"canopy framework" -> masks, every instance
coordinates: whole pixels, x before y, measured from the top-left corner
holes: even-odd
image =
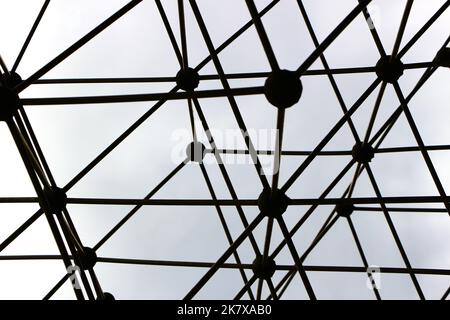
[[[415,69],[424,72],[411,92],[405,95],[397,80],[387,80],[378,71],[377,66],[346,68],[331,68],[326,58],[326,51],[357,17],[364,16],[380,57],[390,62],[401,59],[439,19],[450,6],[450,1],[446,1],[405,45],[404,36],[414,1],[406,1],[392,52],[387,53],[376,28],[370,25],[371,17],[367,7],[372,0],[361,0],[323,41],[319,41],[303,2],[298,0],[299,18],[303,19],[315,47],[293,72],[297,78],[320,76],[327,77],[336,96],[342,115],[313,150],[288,151],[283,149],[283,135],[285,124],[285,109],[277,106],[276,126],[278,139],[274,150],[258,150],[252,140],[244,134],[249,131],[241,112],[245,105],[238,104],[237,96],[268,95],[264,86],[232,88],[229,81],[233,79],[266,78],[282,69],[267,34],[262,17],[273,9],[280,1],[274,0],[262,10],[258,10],[253,0],[245,0],[251,20],[219,46],[215,47],[200,7],[195,0],[177,1],[179,31],[172,26],[161,1],[155,0],[157,8],[174,51],[181,71],[189,69],[188,30],[186,26],[186,6],[191,9],[208,51],[208,57],[193,69],[198,73],[210,61],[213,65],[217,74],[199,74],[199,81],[220,80],[221,90],[181,90],[172,74],[165,77],[41,79],[44,75],[131,11],[139,9],[140,0],[131,1],[28,78],[14,83],[12,79],[47,8],[52,3],[48,0],[43,5],[10,71],[2,59],[2,86],[18,94],[32,86],[74,83],[80,84],[134,82],[167,82],[175,84],[169,92],[131,95],[32,98],[20,99],[22,104],[10,119],[5,120],[36,192],[36,197],[18,197],[0,198],[0,203],[38,203],[41,208],[0,244],[1,252],[42,216],[46,218],[59,251],[59,255],[1,255],[0,260],[61,260],[67,270],[76,270],[76,275],[66,274],[51,288],[44,298],[49,299],[66,281],[73,280],[76,299],[106,299],[107,295],[98,279],[93,264],[86,268],[87,254],[91,249],[84,246],[66,204],[127,205],[134,208],[91,248],[96,252],[144,206],[205,206],[218,216],[229,246],[216,262],[184,261],[168,261],[103,257],[95,257],[95,263],[106,263],[208,268],[206,272],[185,295],[185,299],[193,299],[220,269],[238,269],[242,283],[242,289],[233,298],[263,299],[263,285],[269,289],[268,299],[280,299],[293,281],[300,281],[309,299],[318,298],[310,278],[312,272],[343,272],[367,274],[368,279],[373,282],[373,274],[353,220],[354,215],[377,212],[383,216],[404,264],[404,268],[380,267],[380,273],[400,273],[408,275],[419,299],[426,297],[416,275],[450,275],[447,269],[413,267],[391,216],[393,212],[421,212],[425,214],[450,214],[449,198],[430,155],[450,149],[449,145],[429,145],[425,144],[409,106],[413,98],[441,66],[438,53],[433,61],[408,63],[403,64],[404,70]],[[175,166],[171,172],[142,199],[114,198],[86,198],[64,197],[67,192],[76,185],[137,129],[169,100],[186,100],[189,111],[192,141],[197,142],[200,129],[206,133],[210,148],[205,148],[205,153],[214,157],[232,199],[218,199],[212,180],[200,158],[198,164],[210,195],[210,199],[154,199],[154,195],[182,170],[191,159],[186,159]],[[56,105],[136,102],[152,100],[155,104],[108,146],[64,186],[58,186],[53,176],[27,114],[27,108],[37,108],[44,105]],[[283,215],[265,215],[257,199],[244,199],[239,197],[235,186],[223,161],[223,154],[249,154],[259,179],[258,190],[269,190],[273,196],[278,190],[285,195],[311,164],[321,156],[354,156],[318,198],[289,198],[287,205],[291,207],[307,207],[306,212],[290,230]],[[398,154],[407,151],[423,158],[437,192],[436,196],[385,196],[372,169],[371,159],[355,156],[355,150],[323,150],[340,129],[348,125],[356,146],[362,143],[371,146],[375,159],[378,154]],[[363,266],[316,266],[305,263],[306,258],[340,219],[347,222]],[[224,70],[219,53],[231,44],[250,28],[255,28],[271,71],[227,74]],[[204,113],[203,98],[225,98],[244,137],[246,149],[241,150],[219,149]],[[293,261],[293,265],[275,265],[275,271],[287,271],[285,277],[277,283],[270,277],[263,278],[245,271],[254,270],[253,258],[241,257],[238,250],[243,242],[249,240],[254,256],[275,261],[278,254],[286,247]],[[352,105],[347,105],[335,79],[336,74],[352,74],[371,73],[378,76]],[[330,214],[311,243],[302,252],[293,239],[318,208],[324,206],[332,206]],[[392,148],[380,147],[401,115],[406,118],[417,145]],[[353,119],[354,115],[377,89],[378,95],[364,136],[358,135]],[[374,125],[386,90],[391,85],[398,99],[398,107],[379,129]],[[289,156],[305,156],[300,165],[284,183],[280,182],[279,171],[283,170],[281,158]],[[363,172],[367,174],[375,196],[363,198],[353,196],[356,183]],[[226,206],[235,208],[242,226],[240,235],[233,238],[223,210]],[[341,197],[328,197],[346,174],[354,168],[353,178]],[[262,170],[260,154],[273,156],[277,169],[271,177]],[[264,242],[260,243],[255,236],[255,230],[266,223]],[[278,245],[273,238],[274,225],[280,228],[283,239]],[[338,205],[352,205],[352,211],[346,216],[339,214]],[[251,221],[246,207],[258,207],[261,212]],[[319,59],[323,66],[323,70],[310,69]],[[374,298],[382,299],[375,285],[372,289]],[[62,190],[63,205],[58,205],[61,198],[55,190]],[[450,41],[450,35],[440,47],[447,48]],[[440,204],[433,208],[424,207],[426,203]],[[194,121],[194,117],[199,117],[201,127]],[[448,296],[448,290],[442,293],[443,300]],[[405,207],[393,206],[398,204],[409,204]],[[235,263],[227,262],[231,256]],[[177,32],[181,40],[177,41]]]

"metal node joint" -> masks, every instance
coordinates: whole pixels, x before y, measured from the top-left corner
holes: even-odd
[[[379,78],[384,81],[389,83],[393,83],[397,81],[403,74],[405,69],[403,64],[400,59],[396,58],[392,58],[392,57],[388,55],[383,57],[377,62],[376,67],[376,73]]]
[[[362,142],[356,144],[355,145],[352,149],[352,156],[355,161],[361,164],[366,164],[370,162],[374,157],[375,153],[373,148],[370,144]]]
[[[336,205],[335,210],[339,217],[343,217],[346,218],[350,217],[354,210],[355,209],[353,204],[349,203],[341,203]]]
[[[287,210],[287,208],[291,199],[282,191],[278,189],[273,190],[271,189],[264,189],[260,195],[258,199],[258,206],[261,211],[265,216],[273,218],[277,218],[281,217],[283,213]]]
[[[265,81],[264,89],[264,93],[268,101],[274,106],[281,109],[285,109],[291,107],[297,103],[300,99],[302,94],[303,89],[301,81],[296,73],[292,71],[286,70],[274,70]]]
[[[206,153],[206,148],[204,144],[200,142],[196,141],[189,144],[186,149],[186,155],[188,160],[194,162],[202,163],[204,157]]]
[[[78,253],[77,251],[81,269],[84,270],[90,270],[94,267],[97,262],[98,259],[95,250],[91,248],[87,247],[83,247],[83,250],[79,250]]]
[[[254,274],[257,278],[262,279],[268,280],[269,279],[273,276],[276,270],[276,264],[273,258],[269,257],[265,257],[261,255],[258,255],[253,262],[252,267]]]
[[[176,83],[178,87],[185,91],[192,91],[198,87],[200,80],[200,78],[198,72],[194,69],[189,67],[185,69],[181,69],[177,74],[176,77]]]

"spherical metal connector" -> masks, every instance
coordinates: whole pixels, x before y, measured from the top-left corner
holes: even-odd
[[[286,211],[290,201],[290,199],[285,193],[278,189],[274,190],[268,189],[264,189],[260,195],[258,199],[258,206],[260,210],[264,215],[268,217],[277,218],[281,217],[284,212]]]
[[[91,270],[95,265],[98,259],[95,250],[91,248],[87,247],[83,247],[83,251],[78,251],[78,257],[80,262],[80,266],[82,270]]]
[[[389,83],[394,83],[403,75],[404,71],[404,66],[400,59],[396,58],[392,59],[390,55],[380,58],[376,65],[376,74],[380,79]]]
[[[44,192],[45,193],[48,200],[49,207],[48,209],[51,213],[56,214],[60,213],[62,211],[66,208],[67,204],[67,196],[63,189],[62,189],[58,187],[52,187],[49,189],[45,189]]]
[[[355,145],[352,150],[352,156],[355,161],[362,164],[369,163],[374,157],[375,153],[373,148],[370,144],[362,142],[356,144]]]
[[[278,108],[284,109],[290,107],[294,105],[300,100],[302,93],[303,89],[302,84],[299,77],[294,71],[284,70],[278,70],[272,72],[266,80],[264,87],[264,93],[268,101],[273,105]]]
[[[354,210],[354,205],[350,203],[341,203],[336,205],[335,209],[338,216],[347,218],[350,217]]]
[[[5,73],[2,74],[2,79],[5,86],[11,89],[13,88],[22,82],[22,78],[21,77],[18,73],[14,72],[10,72],[9,74]]]
[[[204,144],[200,142],[196,141],[198,142],[193,142],[188,145],[186,149],[186,155],[188,160],[195,162],[202,163],[204,157],[206,153],[206,148]]]
[[[276,264],[274,260],[272,258],[268,257],[264,258],[262,255],[258,255],[253,262],[252,267],[255,276],[260,279],[264,279],[266,280],[271,278],[274,274],[276,270]]]
[[[177,73],[176,78],[176,83],[178,87],[185,91],[192,91],[198,87],[200,80],[199,74],[198,73],[195,69],[191,68],[185,68],[187,69],[182,69]]]

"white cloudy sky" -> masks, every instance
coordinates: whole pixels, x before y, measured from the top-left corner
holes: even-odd
[[[144,1],[44,76],[49,78],[174,76],[180,68],[154,1]],[[174,133],[191,129],[186,101],[170,101],[164,105],[67,193],[71,197],[142,198],[179,163],[172,161],[173,150],[179,146]],[[57,182],[62,187],[155,103],[149,102],[92,105],[27,106],[26,110]],[[149,206],[142,209],[96,253],[103,257],[214,262],[228,246],[215,210],[211,207],[169,207]],[[127,1],[84,1],[52,0],[18,68],[18,73],[25,79],[121,7]],[[207,270],[199,268],[139,266],[99,263],[95,269],[104,289],[119,298],[182,298]],[[300,102],[286,112],[284,150],[312,150],[343,115],[327,76],[302,77],[304,91]],[[450,222],[447,214],[391,213],[413,267],[450,269]],[[295,70],[313,50],[314,46],[294,0],[282,0],[262,19],[281,67]],[[391,196],[438,195],[420,152],[377,155],[371,164],[382,194]],[[0,298],[42,298],[66,272],[61,261],[0,261]],[[438,70],[421,92],[410,102],[411,109],[426,145],[448,144],[450,137],[447,120],[450,114],[446,107],[450,98],[448,70]],[[0,52],[7,66],[11,68],[43,1],[19,0],[0,0]],[[332,68],[374,66],[379,57],[365,20],[359,16],[324,53]],[[382,213],[376,212],[355,212],[353,219],[369,263],[386,267],[404,267]],[[167,92],[174,83],[146,84],[34,84],[21,93],[22,98]],[[215,46],[219,45],[251,18],[244,0],[198,0],[198,4]],[[85,246],[94,246],[132,207],[122,206],[68,205],[69,210]],[[311,265],[363,266],[347,223],[340,220],[304,262]],[[0,123],[0,196],[33,196],[34,192],[6,125]],[[255,30],[251,28],[219,55],[226,73],[270,71],[269,65]],[[292,199],[317,197],[350,160],[350,156],[317,158],[287,193]],[[366,275],[356,273],[325,273],[310,272],[309,276],[318,298],[375,298],[366,287]],[[357,0],[305,0],[304,4],[320,41],[354,8]],[[197,164],[185,166],[155,197],[209,199],[210,195]],[[59,254],[43,217],[0,254]],[[372,7],[376,25],[387,52],[391,51],[406,1],[374,0]],[[403,63],[430,62],[448,35],[450,15],[448,10],[403,58]],[[276,110],[261,96],[236,98],[247,127],[253,130],[268,130],[276,127]],[[198,298],[232,298],[243,285],[238,270],[220,270],[199,294]],[[248,164],[226,164],[239,198],[256,199],[262,188],[253,166]],[[229,104],[225,98],[200,100],[210,127],[220,132],[238,128]],[[0,240],[4,239],[37,210],[37,204],[0,204]],[[375,74],[336,75],[337,83],[347,105],[351,106],[375,79]],[[415,0],[404,38],[404,45],[445,1],[441,0]],[[186,0],[189,64],[195,66],[209,55],[195,19]],[[418,298],[408,275],[382,275],[381,298]],[[304,251],[330,212],[332,206],[321,206],[293,238],[300,253]],[[415,146],[416,142],[405,120],[402,116],[381,147]],[[450,283],[446,276],[418,276],[427,298],[440,298]],[[358,133],[364,135],[376,97],[377,89],[353,116]],[[448,194],[450,189],[449,151],[430,153]],[[375,131],[399,105],[393,89],[388,86],[375,125]],[[350,150],[355,142],[347,125],[327,145],[326,150]],[[230,195],[216,165],[208,160],[207,169],[219,199],[229,199]],[[285,156],[282,160],[280,178],[282,185],[306,157]],[[222,208],[235,238],[244,230],[234,207]],[[407,95],[422,74],[421,70],[408,70],[400,80],[401,87]],[[358,181],[354,195],[358,197],[374,197],[373,189],[365,172]],[[178,39],[177,2],[168,0],[162,2]],[[288,226],[293,226],[308,208],[291,206],[284,215]],[[283,297],[294,299],[306,298],[306,293],[297,278]],[[255,257],[246,241],[239,250],[243,261],[250,264]],[[339,197],[352,178],[353,168],[329,197]],[[230,81],[232,87],[263,85],[264,79]],[[276,259],[278,264],[293,264],[286,248]],[[74,298],[70,287],[67,283],[54,297]],[[221,88],[219,81],[202,81],[198,89]],[[266,223],[254,232],[262,248]],[[208,63],[199,74],[217,74],[213,64]],[[258,214],[255,207],[244,207],[250,221]],[[281,233],[275,227],[273,247],[281,240]],[[259,10],[268,4],[268,0],[255,0]],[[217,138],[219,147],[233,147],[230,143]],[[285,273],[278,271],[274,276],[276,284]],[[324,69],[318,60],[310,69]],[[265,148],[264,141],[255,141],[256,147]]]

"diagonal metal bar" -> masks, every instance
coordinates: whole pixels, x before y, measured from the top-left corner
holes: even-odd
[[[49,188],[50,184],[45,173],[42,168],[32,149],[24,135],[18,127],[17,124],[12,121],[8,122],[8,128],[9,128],[18,148],[20,153],[21,153],[22,157],[27,157],[27,160],[32,167],[39,181],[45,188]]]
[[[277,220],[285,240],[291,253],[291,255],[295,263],[298,272],[309,297],[312,300],[316,300],[316,297],[307,275],[305,269],[304,269],[300,258],[294,244],[292,240],[289,232],[283,218],[279,217]]]
[[[356,230],[352,221],[351,216],[348,216],[346,220],[347,220],[348,223],[355,242],[360,256],[366,270],[369,266],[369,265],[360,241]],[[374,286],[372,286],[373,291],[377,299],[377,300],[381,300],[381,297],[378,289]],[[371,273],[368,273],[368,276],[371,282],[373,281],[373,277]]]
[[[372,113],[369,122],[366,132],[364,140],[365,143],[368,143],[377,116],[384,94],[387,87],[387,82],[383,81],[380,87],[379,93],[378,93]]]
[[[226,77],[220,61],[216,52],[202,16],[196,2],[192,0],[189,0],[198,25],[201,31],[202,35],[207,47],[215,67],[219,75],[222,86],[226,90],[230,90],[230,86]],[[265,175],[258,157],[255,153],[255,149],[253,143],[248,135],[248,131],[233,95],[227,94],[227,98],[232,109],[234,115],[243,135],[244,141],[252,156],[256,170],[264,188],[268,188],[269,184]]]
[[[377,183],[370,166],[366,163],[365,167],[374,190],[376,195],[379,200],[379,203],[383,210],[384,215],[394,239],[397,246],[402,257],[404,263],[408,270],[412,268],[405,250],[402,244],[399,236],[396,230],[393,222],[386,207],[384,199],[382,196]],[[412,281],[421,300],[425,300],[425,297],[419,284],[415,274],[411,271],[410,276]]]
[[[241,35],[253,25],[253,21],[251,20],[250,20],[219,46],[217,48],[214,53],[217,54],[217,55],[233,42]],[[278,3],[281,1],[279,0],[273,0],[258,14],[259,18],[263,17],[266,14]],[[213,56],[209,55],[208,57],[203,60],[202,61],[195,69],[197,71],[204,67],[208,62],[212,60]]]
[[[334,208],[320,229],[316,236],[300,258],[302,264],[306,259],[309,254],[317,245],[338,220],[339,216],[332,216],[336,213],[336,209]],[[352,182],[345,191],[341,197],[345,199],[346,195],[351,196],[356,179],[361,172],[359,165],[356,171]],[[312,206],[304,216],[304,219],[300,220],[299,222],[290,233],[292,237],[296,231],[296,228],[300,227],[302,223],[306,221],[311,213],[315,210],[316,206]],[[343,175],[342,172],[327,189],[322,196],[325,196],[328,191],[334,188],[334,182],[338,182]],[[291,279],[288,280],[289,275],[285,275],[287,277],[280,282],[279,287],[282,286],[284,281],[287,281],[285,285],[284,290],[286,290],[288,285],[293,280]],[[272,256],[276,255],[280,252],[284,245],[284,241],[277,248]],[[346,167],[348,168],[354,163],[350,161],[350,164]],[[345,173],[347,170],[342,171]],[[293,273],[293,271],[290,272]]]
[[[243,210],[241,205],[238,203],[236,203],[238,201],[238,197],[231,180],[220,156],[220,155],[215,152],[213,152],[225,183],[230,194],[233,202],[235,202],[236,209],[245,228],[249,227],[248,226],[248,221]],[[193,99],[194,104],[201,123],[206,134],[209,142],[214,151],[216,148],[216,144],[213,136],[210,129],[198,100]],[[259,255],[260,253],[257,243],[252,233],[251,233],[249,237],[250,242],[256,255]]]
[[[135,215],[138,210],[142,207],[142,204],[137,204],[134,208],[111,229],[92,249],[97,250],[125,224],[131,217]],[[174,169],[154,188],[147,195],[144,199],[149,199],[155,194],[174,176],[185,166],[186,162],[187,161],[183,161]]]
[[[274,171],[272,179],[272,190],[278,189],[279,178],[281,165],[281,156],[283,137],[284,132],[285,116],[285,109],[281,108],[277,112],[277,125],[275,146],[274,159]]]
[[[18,228],[5,239],[0,245],[0,252],[2,251],[18,237],[29,227],[40,217],[43,215],[44,211],[40,209],[29,218]]]
[[[315,61],[334,41],[352,22],[366,7],[366,6],[372,2],[371,0],[361,0],[357,6],[343,19],[340,23],[329,35],[313,52],[301,65],[296,71],[299,77],[307,70],[308,70]]]
[[[233,242],[233,239],[220,206],[216,204],[215,207],[217,212],[223,228],[227,239],[230,246]],[[199,165],[211,196],[214,201],[218,201],[212,185],[211,181],[207,172],[204,164],[200,163]],[[197,139],[192,107],[192,102],[193,101],[189,100],[189,110],[191,126],[192,128],[193,140],[197,143]],[[248,280],[243,268],[239,268],[240,273],[243,280],[244,284],[247,284]],[[233,254],[237,264],[240,265],[242,264],[237,249]],[[248,290],[248,294],[251,300],[254,300],[255,298],[251,289],[249,286]]]
[[[43,165],[46,177],[50,180],[50,184],[56,188],[56,184],[37,140],[35,136],[32,128],[29,122],[24,109],[20,106],[18,116],[15,118],[24,137],[23,144],[30,146],[30,150],[33,154],[33,158],[36,158],[35,165],[40,168],[41,164]],[[74,225],[66,208],[64,209],[62,215],[56,215],[65,237],[67,244],[73,255],[75,256],[76,250],[82,251],[83,247]],[[93,300],[93,296],[83,270],[80,274],[83,281],[88,286],[85,286],[88,296]],[[21,121],[23,117],[25,124]],[[29,133],[31,137],[27,137]],[[74,249],[74,245],[78,248]],[[79,266],[79,262],[77,259],[77,263]],[[72,240],[74,243],[72,246]],[[37,154],[34,153],[36,150]]]
[[[274,219],[273,217],[268,217],[264,244],[263,255],[263,259],[267,259],[269,255],[270,246],[273,229],[273,225]],[[259,277],[258,281],[257,290],[257,300],[261,300],[263,284],[264,279]]]
[[[15,87],[15,91],[19,93],[25,89],[35,81],[44,75],[68,57],[112,24],[142,1],[143,0],[132,0],[127,4],[120,9],[115,13],[81,38],[60,54],[48,63],[25,80],[19,84]]]
[[[69,273],[66,273],[56,284],[43,298],[42,300],[49,300],[64,284],[71,276]]]
[[[233,239],[225,218],[223,214],[222,210],[220,206],[216,204],[215,207],[229,244],[230,246],[233,242]],[[218,201],[216,195],[210,179],[204,164],[200,161],[199,165],[206,184],[212,199],[215,201]],[[188,98],[188,108],[193,139],[196,143],[198,141],[197,137],[193,111],[192,100]],[[238,269],[245,285],[249,282],[243,268],[242,267]],[[180,20],[183,15],[183,21],[179,23],[184,25],[184,20],[183,3],[179,0],[180,12]],[[233,254],[235,260],[238,265],[241,265],[242,263],[237,250]],[[256,300],[250,286],[247,292],[249,296],[250,300]],[[184,49],[183,57],[187,57],[187,49]],[[189,66],[188,65],[187,58],[183,62],[185,67]],[[185,46],[186,48],[186,39],[184,39]],[[185,31],[181,30],[182,35]]]
[[[402,110],[406,117],[413,134],[430,173],[432,177],[436,187],[439,193],[442,198],[442,202],[447,209],[450,216],[450,205],[447,200],[447,196],[444,188],[435,168],[431,159],[425,147],[423,140],[421,136],[407,104],[406,100],[397,81],[393,85],[399,100],[401,104]]]
[[[25,127],[19,113],[15,120],[19,126],[19,130],[12,125],[10,127],[12,134],[19,137],[21,139],[22,145],[27,148],[23,149],[27,152],[29,159],[31,159],[31,163],[38,174],[45,188],[50,188],[50,184],[47,180],[47,177],[51,178],[52,185],[56,186],[47,164],[47,169],[46,173],[42,172],[41,163],[46,163],[42,152],[39,154],[35,154],[33,147],[37,150],[40,150],[39,145],[35,137],[32,143],[27,134],[27,129],[30,133],[33,132],[30,124],[26,129]],[[65,239],[70,251],[74,255],[79,251],[83,251],[83,246],[81,245],[73,223],[69,224],[66,222],[71,220],[67,210],[64,210],[63,215],[57,214],[57,218],[58,220]],[[90,285],[83,270],[81,270],[80,275],[89,299],[94,299]],[[53,233],[57,232],[57,228],[53,225]],[[38,199],[41,203],[46,202],[46,199]],[[50,224],[54,224],[54,221],[48,219]],[[76,256],[76,262],[79,266],[78,258]],[[27,116],[22,108],[23,115]],[[74,249],[76,245],[78,248]],[[60,245],[61,248],[64,245]],[[33,142],[35,142],[34,147]]]
[[[16,117],[16,121],[25,139],[25,144],[29,145],[32,152],[38,163],[37,165],[43,168],[45,175],[49,180],[49,184],[53,187],[57,187],[57,186],[49,167],[41,148],[34,133],[34,131],[23,107],[20,106],[18,115]],[[73,222],[67,209],[63,209],[62,215],[57,215],[61,228],[65,235],[67,243],[73,255],[76,255],[76,250],[83,251],[83,247]],[[81,271],[80,275],[84,278],[83,281],[86,285],[86,290],[91,299],[93,297],[85,275],[84,271]],[[73,240],[74,245],[71,244]],[[77,247],[77,250],[73,247]]]
[[[279,298],[276,290],[272,281],[272,279],[267,279],[267,284],[271,293],[271,295],[274,299],[275,300],[279,300]]]
[[[32,127],[28,117],[23,106],[20,106],[18,116],[16,120],[28,142],[33,150],[35,150],[36,154],[35,156],[39,162],[43,169],[49,181],[52,186],[56,186],[56,183],[42,150]]]
[[[287,288],[287,287],[290,283],[294,277],[295,276],[295,272],[290,271],[288,272],[287,272],[275,288],[274,288],[278,298],[279,299],[281,298],[284,292],[283,288],[284,289]],[[272,292],[271,292],[266,299],[267,300],[271,300],[274,296]],[[277,292],[280,291],[279,293]],[[281,292],[280,290],[281,288]]]
[[[409,0],[406,5],[404,12],[393,48],[390,60],[393,61],[396,57],[398,53],[404,33],[408,19],[410,14],[413,2],[412,0]],[[364,140],[365,143],[367,143],[370,137],[376,117],[384,95],[387,85],[386,81],[383,81],[378,95],[375,104],[369,123]],[[367,9],[364,12],[366,19],[368,25],[373,38],[380,53],[381,57],[386,57],[386,52],[383,46],[375,26],[374,27],[372,19]]]
[[[15,61],[11,70],[11,72],[15,72],[33,36],[45,12],[50,2],[50,0],[45,0],[45,1],[42,6],[32,26],[23,45],[22,46],[20,51]]]
[[[68,256],[69,260],[72,256],[74,261],[76,266],[80,266],[81,262],[79,256],[79,252],[85,251],[81,244],[78,244],[75,237],[74,238],[73,233],[68,226],[65,220],[62,215],[59,213],[55,215],[58,222],[64,239],[71,254],[71,256]],[[89,281],[84,270],[80,268],[79,272],[81,280],[84,286],[87,296],[89,300],[95,300],[94,294]]]
[[[366,21],[369,26],[369,29],[381,57],[382,56],[386,56],[386,52],[382,44],[382,42],[378,34],[374,25],[374,22],[367,8],[367,7],[363,9],[363,14]],[[360,4],[363,1],[359,0],[358,0]]]
[[[240,291],[239,291],[233,299],[234,301],[239,300],[242,298],[246,291],[250,289],[254,282],[255,282],[257,278],[254,274]]]
[[[441,300],[447,300],[447,299],[450,294],[450,287],[449,287],[442,297]]]
[[[401,106],[399,106],[385,122],[372,137],[368,143],[373,144],[378,140],[383,141],[390,131],[400,116],[402,112]],[[412,91],[406,99],[406,102],[409,102],[415,95],[430,78],[437,68],[428,68],[418,82]],[[381,144],[379,141],[377,145],[378,148]]]
[[[285,277],[280,283],[280,285],[276,288],[280,288],[281,289],[278,295],[279,300],[280,299],[286,291],[290,284],[294,278],[295,274],[295,272],[288,272]]]
[[[325,198],[334,188],[339,182],[346,174],[354,164],[354,160],[351,160],[338,175],[330,184],[318,198],[316,203],[311,203],[312,205],[302,217],[296,225],[292,228],[290,232],[290,236],[293,237],[294,235],[314,212],[318,205],[323,204]],[[273,259],[282,249],[286,245],[286,241],[282,241],[277,247],[272,254]],[[293,204],[294,200],[291,200],[291,204]]]
[[[278,70],[280,69],[274,52],[268,37],[262,22],[258,14],[258,11],[253,0],[245,0],[253,21],[255,27],[263,47],[268,60],[271,67],[272,71]]]
[[[322,239],[335,224],[338,220],[339,216],[335,215],[330,221],[330,222],[324,224],[319,232],[310,245],[305,251],[301,257],[301,261],[304,262],[310,253],[319,243]],[[334,209],[332,213],[333,215],[334,211]],[[332,215],[329,216],[332,217]]]
[[[157,103],[149,110],[145,113],[117,138],[106,148],[72,179],[66,185],[63,189],[67,191],[75,185],[79,181],[88,173],[102,160],[123,141],[137,128],[147,119],[161,107],[165,101],[164,100]],[[176,92],[177,87],[171,90]]]
[[[263,220],[264,216],[260,213],[258,215],[249,225],[244,231],[235,241],[222,255],[216,262],[208,271],[193,287],[187,294],[183,300],[191,300],[202,288],[217,271],[226,261],[232,254],[242,243],[251,233],[259,224]]]
[[[184,65],[183,64],[183,59],[173,31],[170,25],[170,23],[168,19],[162,4],[160,0],[156,0],[155,2],[156,4],[166,30],[168,36],[174,50],[174,52],[178,61],[180,66]]]
[[[0,66],[4,73],[9,76],[10,74],[10,73],[6,64],[3,59],[1,55],[0,56]],[[0,69],[0,73],[1,75],[1,71]]]
[[[180,36],[181,40],[182,56],[182,65],[183,69],[185,69],[189,66],[188,61],[187,39],[186,34],[185,18],[184,7],[184,2],[183,0],[179,0],[177,1],[178,5],[178,12],[179,20]]]
[[[384,140],[386,136],[392,128],[398,119],[402,112],[402,106],[400,105],[388,119],[380,128],[375,135],[371,138],[370,143],[372,144],[378,139]],[[405,103],[408,104],[410,101],[431,77],[438,68],[434,66],[426,69],[426,70],[419,80],[410,93],[405,99]],[[450,37],[448,37],[441,48],[447,46],[450,41]],[[434,62],[437,61],[435,57]],[[379,142],[378,146],[381,144]]]
[[[335,125],[325,137],[318,144],[308,157],[304,160],[300,166],[291,176],[286,182],[281,189],[285,191],[293,184],[317,155],[340,129],[346,122],[351,116],[362,104],[378,85],[380,82],[379,78],[372,83],[372,84],[355,103],[348,111]]]
[[[438,19],[448,8],[450,5],[450,0],[446,0],[445,2],[420,29],[408,42],[398,54],[399,59],[400,58],[406,54],[417,42],[423,35]]]
[[[39,199],[39,203],[42,208],[49,208],[49,202],[46,195],[43,190],[37,173],[36,168],[31,156],[27,151],[30,148],[25,148],[26,142],[21,136],[14,122],[10,119],[7,123],[14,141],[17,147],[30,179],[37,195]],[[55,220],[52,214],[44,211],[45,216],[59,251],[62,257],[63,262],[67,270],[72,265],[62,236],[59,231]],[[81,290],[77,288],[73,288],[78,300],[85,300]]]
[[[407,22],[409,18],[414,0],[408,0],[405,6],[404,12],[400,24],[399,30],[397,34],[397,37],[394,44],[391,55],[392,58],[396,57],[399,52],[401,43],[403,38],[407,23]]]
[[[329,80],[335,94],[343,112],[347,113],[348,109],[344,101],[343,97],[333,76],[333,73],[329,66],[328,62],[325,57],[324,53],[321,53],[319,57],[324,67]],[[316,48],[317,49],[320,45],[320,44],[313,27],[302,1],[303,0],[296,0],[300,11],[309,33]],[[349,127],[356,141],[359,142],[360,140],[356,129],[350,117],[348,120]],[[308,74],[306,70],[305,75]]]
[[[230,246],[233,242],[233,239],[225,218],[222,211],[221,207],[218,205],[215,206],[218,215],[226,236]],[[209,191],[213,200],[218,201],[215,193],[210,179],[205,167],[203,163],[201,163],[200,166],[204,179],[207,185]],[[244,284],[248,283],[247,277],[243,268],[238,269],[244,282]],[[237,251],[237,249],[233,254],[235,260],[238,265],[241,265],[242,263]],[[254,296],[250,286],[247,291],[249,296],[251,300],[254,300]]]

